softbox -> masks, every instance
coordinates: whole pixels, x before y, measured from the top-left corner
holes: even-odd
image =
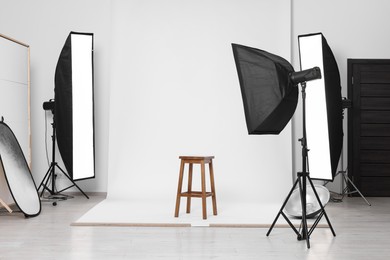
[[[298,99],[298,89],[291,81],[289,76],[294,70],[290,63],[282,58],[262,50],[241,45],[236,44],[232,44],[233,51],[240,84],[248,133],[260,135],[263,134],[279,134],[287,124],[293,115],[297,105]]]
[[[340,76],[336,60],[324,36],[321,33],[298,35],[301,69],[303,70],[317,65],[322,71],[323,77],[319,80],[307,82],[307,104],[307,111],[306,115],[307,119],[307,140],[310,151],[309,155],[310,167],[310,175],[312,179],[333,180],[336,173],[339,160],[341,154],[343,137],[342,120],[342,104]]]
[[[74,180],[86,179],[94,177],[94,130],[93,97],[93,33],[83,33],[71,32],[67,38],[63,48],[60,54],[55,73],[55,106],[54,110],[58,147],[63,161],[69,175]]]

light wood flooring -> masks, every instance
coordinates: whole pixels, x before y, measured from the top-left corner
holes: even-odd
[[[42,212],[38,217],[25,219],[21,213],[9,214],[3,211],[0,214],[0,259],[138,259],[243,259],[247,260],[254,259],[294,259],[359,260],[390,259],[390,198],[368,198],[372,204],[371,208],[360,198],[348,198],[339,204],[330,202],[327,206],[327,212],[337,235],[334,238],[328,228],[316,228],[311,237],[311,248],[307,249],[304,241],[297,241],[295,234],[290,228],[275,228],[269,237],[265,235],[268,229],[254,228],[164,227],[87,227],[71,226],[71,224],[105,197],[101,196],[93,196],[88,200],[82,196],[77,196],[73,199],[59,202],[57,206],[53,206],[45,201],[42,205]],[[280,219],[279,223],[284,223],[284,219]]]

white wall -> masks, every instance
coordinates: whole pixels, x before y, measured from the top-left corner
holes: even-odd
[[[292,29],[292,46],[293,63],[295,68],[299,70],[299,55],[297,43],[297,35],[318,32],[322,32],[327,40],[337,60],[340,72],[343,97],[347,97],[347,58],[390,58],[390,35],[387,28],[390,23],[390,16],[387,14],[390,9],[390,2],[385,0],[375,0],[371,1],[361,0],[347,0],[343,1],[333,0],[324,1],[302,0],[293,0],[292,9],[293,16]],[[293,140],[297,140],[301,135],[301,117],[298,113],[295,118],[293,131],[294,135]],[[344,123],[345,140],[344,145],[344,165],[347,166],[347,123],[347,118],[345,118]],[[300,171],[300,146],[295,145],[295,169]],[[335,191],[338,191],[338,187],[334,187]],[[296,111],[300,111],[299,107]]]
[[[48,168],[45,151],[45,113],[42,107],[42,103],[54,97],[54,74],[59,55],[65,41],[70,31],[93,32],[95,36],[95,114],[96,156],[96,179],[83,181],[78,183],[84,190],[103,192],[107,191],[108,124],[109,98],[109,72],[110,30],[110,0],[85,0],[81,1],[75,0],[66,1],[54,0],[39,0],[33,1],[21,0],[9,1],[1,0],[0,31],[3,34],[29,44],[31,49],[31,116],[32,138],[32,172],[36,183],[39,184]],[[51,147],[51,127],[48,123],[48,147],[50,159]],[[51,121],[51,115],[47,112],[47,118]]]
[[[110,141],[108,195],[114,198],[137,198],[170,199],[174,204],[179,168],[179,155],[215,155],[214,167],[219,201],[236,200],[240,202],[281,201],[291,187],[291,135],[289,125],[280,136],[248,136],[246,126],[239,84],[231,47],[231,43],[238,43],[264,49],[290,59],[290,3],[284,0],[274,1],[243,0],[229,1],[218,0],[210,1],[203,0],[193,1],[172,0],[166,1],[113,1],[112,18],[113,49],[111,64]]]
[[[29,67],[29,49],[28,47],[1,36],[0,41],[0,94],[0,116],[8,126],[12,128],[14,135],[18,137],[18,142],[26,158],[27,163],[31,163],[30,138],[29,115],[29,79],[28,75]],[[9,191],[3,166],[12,168],[12,162],[2,160],[7,156],[0,153],[0,197],[5,203],[9,204],[13,202],[11,194]],[[7,180],[12,180],[12,172],[7,176]]]
[[[141,40],[136,37],[144,28],[152,27],[154,18],[151,14],[145,18],[135,15],[131,18],[133,22],[127,28],[111,26],[111,15],[118,24],[125,14],[117,7],[123,2],[112,0],[72,0],[68,1],[50,0],[16,0],[10,1],[0,0],[1,5],[0,26],[1,33],[15,38],[30,45],[31,49],[32,110],[33,160],[32,169],[35,181],[39,182],[47,169],[44,140],[45,114],[42,108],[42,103],[53,97],[54,72],[59,53],[70,30],[95,32],[95,62],[96,76],[95,80],[96,128],[96,160],[97,166],[96,179],[78,182],[86,191],[107,191],[108,162],[109,96],[111,87],[116,88],[113,84],[123,85],[127,80],[109,80],[110,62],[118,65],[121,59],[118,51],[110,61],[110,38],[114,37],[117,42],[127,35],[125,40]],[[241,19],[252,24],[250,27],[236,28],[236,34],[251,34],[254,39],[237,38],[237,42],[269,50],[289,59],[289,50],[284,50],[283,44],[290,41],[290,26],[292,30],[292,44],[293,66],[298,69],[297,35],[312,32],[323,32],[335,55],[339,65],[344,96],[346,96],[346,74],[347,58],[390,58],[390,35],[385,31],[390,18],[387,14],[390,3],[385,0],[366,1],[362,0],[328,1],[292,0],[292,20],[277,20],[282,17],[289,17],[290,13],[289,1],[255,1],[258,6],[249,11],[248,15]],[[230,86],[231,101],[212,100],[207,95],[197,98],[214,103],[216,113],[230,106],[234,111],[225,122],[225,127],[231,127],[232,122],[241,129],[235,129],[248,144],[263,137],[246,136],[245,124],[238,89],[238,82],[233,68],[229,68]],[[216,4],[211,4],[212,8],[205,8],[207,19],[213,17],[213,12],[230,9],[231,22],[237,20],[235,9],[245,8],[250,1],[220,1],[221,7]],[[299,113],[293,121],[293,140],[295,155],[295,163],[294,172],[300,169],[300,150],[297,140],[301,135]],[[263,23],[255,23],[261,19],[261,12],[271,6],[280,7],[277,12],[269,15],[278,15],[278,19],[271,19]],[[262,33],[267,28],[274,30],[275,23],[282,36],[271,40]],[[167,123],[160,117],[152,127],[156,132],[167,131]],[[206,42],[197,41],[198,46],[203,48],[210,36],[220,34],[216,26],[214,35],[209,33],[198,36]],[[188,39],[198,40],[191,32],[193,27],[184,28],[185,22],[182,29]],[[190,19],[199,19],[200,25],[204,26],[203,21],[204,12],[198,10]],[[161,37],[165,34],[181,41],[186,44],[185,39],[181,39],[165,30],[156,35]],[[109,117],[115,122],[120,116],[125,121],[124,113],[117,111]],[[232,63],[230,50],[226,49],[225,68]],[[150,39],[151,45],[156,39],[145,33],[143,40]],[[176,179],[177,162],[172,163],[172,169]],[[180,83],[188,74],[182,74],[181,78],[175,79],[176,84]],[[222,158],[216,157],[216,167],[221,167]],[[172,7],[164,3],[161,10],[169,11]],[[171,57],[171,62],[184,58],[180,56]],[[189,8],[188,2],[184,2],[180,8]],[[132,4],[136,5],[145,1],[128,1]],[[129,48],[121,53],[138,51]],[[153,143],[155,137],[149,137],[148,142]],[[203,86],[204,82],[194,81],[199,86]],[[161,72],[161,80],[166,80],[166,76]],[[175,18],[189,20],[183,15]],[[214,129],[216,137],[221,133]],[[162,53],[157,53],[160,58],[164,57]],[[194,89],[189,93],[197,95]],[[168,17],[173,24],[175,19]],[[166,102],[156,100],[162,105]],[[116,152],[112,151],[111,155],[116,156]],[[162,40],[157,38],[158,42],[163,44]],[[201,72],[194,71],[193,76]],[[150,81],[148,74],[144,77]],[[173,90],[177,87],[167,86]],[[199,149],[195,144],[193,150]],[[168,26],[165,22],[160,26]],[[198,101],[189,99],[191,103]],[[111,165],[112,170],[117,166]],[[287,29],[281,27],[283,23]],[[141,24],[136,18],[141,19]]]

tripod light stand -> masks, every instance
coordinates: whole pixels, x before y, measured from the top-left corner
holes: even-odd
[[[348,173],[346,168],[345,170],[342,162],[341,169],[341,170],[336,173],[336,176],[340,174],[341,174],[343,180],[345,184],[345,186],[342,191],[341,194],[341,201],[345,198],[343,197],[356,193],[358,193],[363,200],[370,206],[371,206],[371,204],[360,191],[353,182],[348,176]],[[348,185],[350,185],[352,186],[354,190],[351,190],[350,186]],[[343,159],[343,156],[340,158]]]
[[[350,178],[349,179],[347,168],[344,168],[344,159],[343,150],[341,153],[341,170],[338,171],[335,176],[341,175],[342,185],[341,199],[339,200],[341,201],[345,198],[343,197],[356,193],[358,193],[363,200],[370,206],[371,206],[370,202],[369,202],[356,186]],[[349,100],[345,98],[343,98],[342,103],[343,110],[352,108],[351,100]],[[352,186],[354,190],[351,190],[350,184]],[[344,118],[344,112],[343,114],[343,120]],[[325,186],[327,183],[329,182],[325,182]],[[344,186],[345,183],[345,188]]]
[[[296,181],[293,186],[273,222],[266,235],[269,236],[278,219],[281,214],[296,234],[298,240],[306,240],[307,246],[310,249],[310,236],[323,216],[325,216],[327,222],[334,236],[336,235],[320,199],[318,194],[310,177],[308,166],[308,154],[309,150],[307,146],[306,121],[306,82],[301,82],[302,102],[303,128],[303,137],[299,140],[301,144],[302,156],[302,172],[298,172]],[[286,215],[283,211],[291,195],[295,189],[297,185],[299,189],[301,201],[302,215],[302,219],[300,227],[300,231],[294,226]],[[312,188],[318,203],[320,206],[321,210],[320,210],[314,223],[310,229],[308,228],[307,221],[306,197],[307,191],[307,182],[308,180],[311,188]]]
[[[246,121],[249,134],[279,134],[287,124],[295,112],[298,99],[298,84],[301,84],[303,107],[303,136],[300,140],[302,148],[302,169],[267,234],[269,235],[280,215],[282,215],[297,235],[299,240],[306,240],[308,249],[310,245],[309,238],[322,217],[325,217],[334,236],[335,234],[318,194],[313,185],[312,179],[333,181],[340,156],[342,144],[342,118],[340,77],[336,61],[325,39],[321,33],[299,36],[301,71],[295,72],[291,64],[283,58],[259,49],[233,44],[233,51],[240,83]],[[298,184],[301,203],[302,213],[301,231],[298,231],[287,217],[283,211],[290,197]],[[313,191],[321,209],[313,226],[309,230],[307,224],[307,211],[306,207],[307,181]],[[310,146],[310,161],[312,168],[309,176],[308,146]],[[310,86],[306,91],[306,84],[310,80]],[[306,92],[310,98],[306,101]]]
[[[93,33],[70,32],[61,51],[57,64],[55,74],[55,86],[54,91],[55,106],[56,130],[58,149],[67,172],[72,180],[85,180],[95,177],[94,107],[94,92]]]
[[[48,171],[40,186],[42,186],[52,194],[59,194],[55,190],[55,169],[58,169],[74,184],[69,187],[60,191],[60,192],[74,186],[82,192],[85,197],[89,198],[74,182],[95,177],[94,122],[94,85],[93,52],[93,33],[70,32],[60,53],[55,72],[55,86],[54,90],[55,98],[43,104],[44,110],[51,110],[53,114],[53,132],[52,139],[53,143],[52,154],[52,161]],[[60,168],[55,160],[55,142],[58,142],[58,149],[67,172],[66,173]],[[51,178],[51,189],[46,185]]]
[[[56,127],[55,114],[52,109],[53,118],[53,122],[51,123],[52,127],[52,160],[48,169],[38,188],[38,193],[42,189],[40,193],[40,197],[42,197],[45,190],[48,191],[53,198],[59,200],[63,200],[64,198],[55,197],[59,195],[64,191],[72,187],[76,187],[88,200],[90,198],[86,194],[68,175],[58,164],[56,161],[55,151],[56,143]],[[56,184],[55,186],[56,179],[56,175],[55,171],[56,169],[60,170],[67,179],[73,184],[59,191],[56,190]],[[50,103],[55,103],[52,101],[48,101],[50,102],[45,102],[43,106],[45,111],[55,107]],[[53,204],[54,206],[57,204],[54,200]],[[49,187],[49,180],[51,184]]]

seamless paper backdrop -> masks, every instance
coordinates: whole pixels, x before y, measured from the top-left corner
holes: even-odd
[[[215,155],[214,166],[217,195],[219,206],[225,201],[250,202],[282,202],[291,187],[292,162],[291,129],[289,124],[279,136],[248,136],[246,128],[240,89],[231,46],[231,42],[261,48],[290,60],[290,1],[259,1],[255,0],[235,1],[185,1],[179,0],[157,1],[122,1],[114,0],[112,4],[112,53],[110,81],[110,113],[108,198],[151,199],[171,200],[174,207],[178,176],[180,155]],[[195,187],[200,182],[195,173],[193,182]]]

